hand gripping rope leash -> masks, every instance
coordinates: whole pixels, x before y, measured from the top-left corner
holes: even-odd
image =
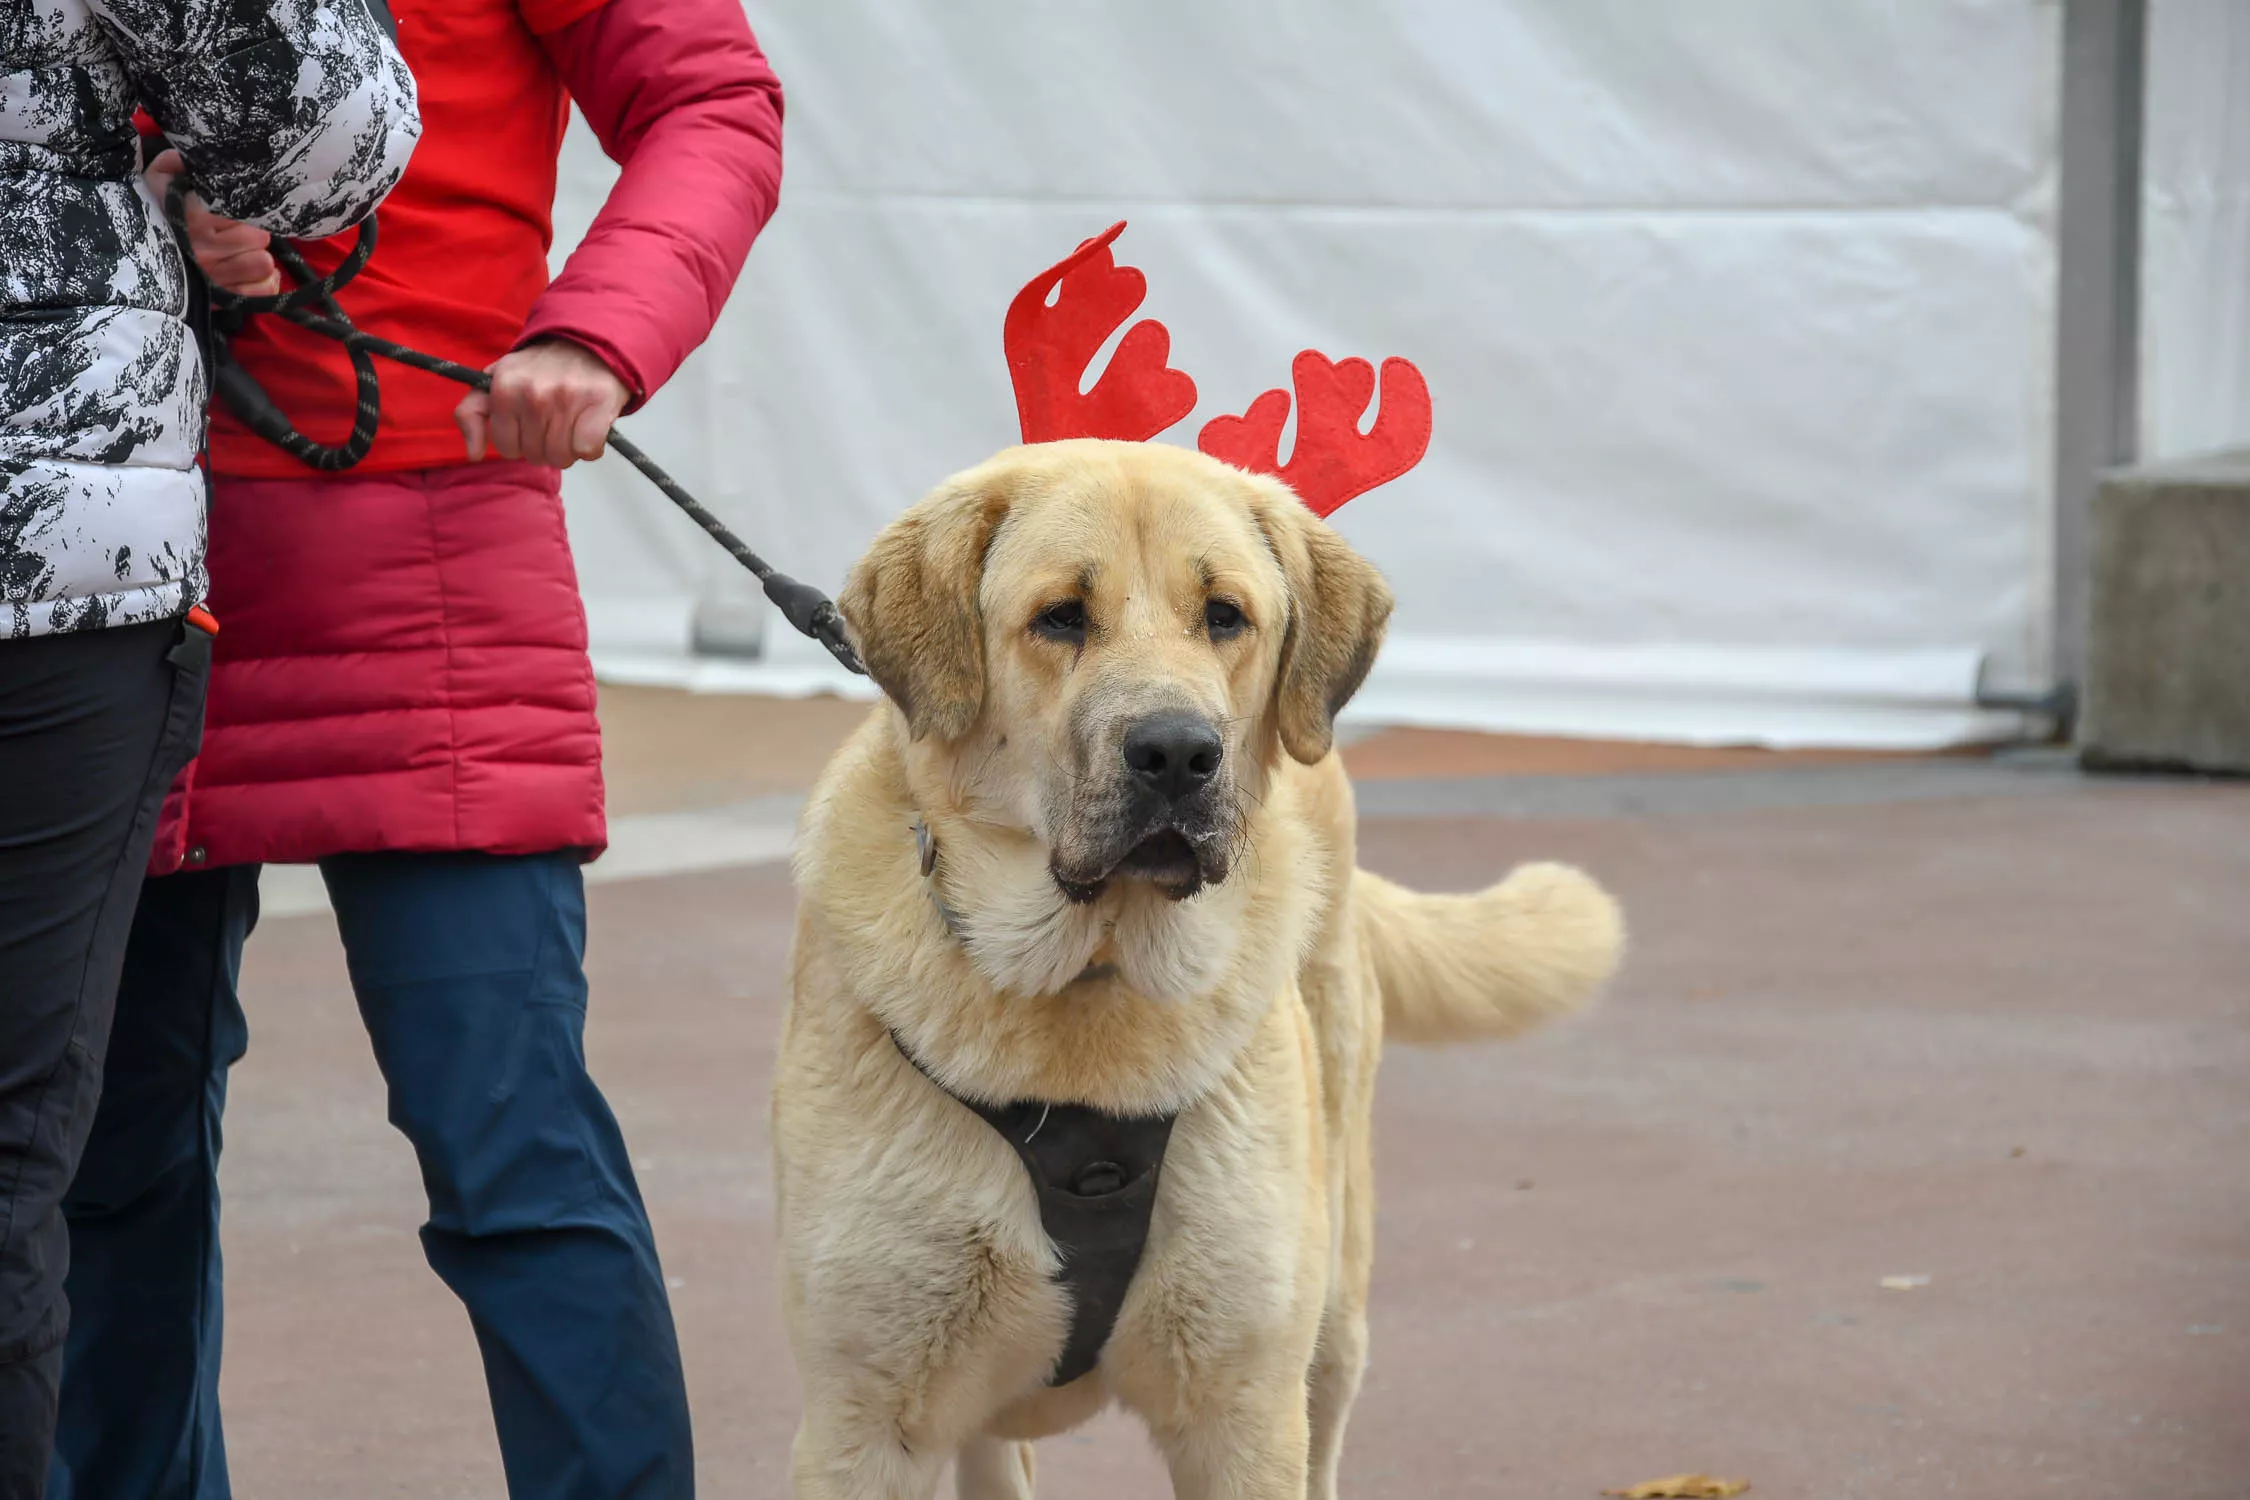
[[[357,330],[334,296],[366,266],[377,244],[377,220],[372,214],[360,223],[355,247],[331,273],[317,277],[299,252],[277,235],[270,252],[298,285],[271,296],[241,297],[203,280],[213,324],[207,350],[214,391],[248,428],[319,471],[336,472],[354,467],[368,453],[380,421],[380,390],[374,355],[480,390],[492,389],[488,373]],[[357,383],[354,424],[344,444],[322,445],[297,432],[268,394],[228,355],[227,338],[259,314],[273,314],[346,347]],[[605,441],[759,580],[767,597],[796,630],[820,643],[846,669],[865,676],[836,605],[822,592],[775,570],[642,450],[612,426]],[[185,174],[168,184],[164,211],[179,238],[191,273],[200,280],[186,230]]]

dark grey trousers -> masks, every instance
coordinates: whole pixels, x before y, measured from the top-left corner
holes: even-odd
[[[53,1440],[68,1307],[64,1292],[70,1247],[62,1206],[94,1118],[125,947],[164,792],[199,744],[212,637],[192,626],[173,621],[0,641],[0,1500],[38,1500],[44,1491]]]

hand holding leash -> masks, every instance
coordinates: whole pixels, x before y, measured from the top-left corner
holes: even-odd
[[[463,434],[470,462],[482,461],[489,447],[501,457],[566,468],[579,460],[599,458],[612,425],[632,396],[622,380],[594,353],[565,339],[543,340],[507,354],[486,369],[491,379],[490,391],[473,391],[456,407],[455,418]]]
[[[866,676],[838,608],[825,594],[772,568],[660,466],[609,424],[624,399],[611,409],[604,391],[581,403],[582,383],[556,375],[551,385],[541,384],[558,366],[551,352],[506,371],[513,354],[485,372],[367,333],[353,325],[333,294],[363,269],[376,246],[376,219],[372,215],[360,224],[357,244],[336,269],[319,277],[286,241],[271,240],[265,252],[298,284],[280,293],[243,295],[215,283],[209,289],[215,324],[236,329],[250,316],[272,313],[343,345],[349,351],[358,385],[354,430],[344,446],[328,447],[304,437],[249,375],[227,357],[224,337],[213,339],[213,389],[250,429],[324,473],[350,468],[367,454],[379,417],[381,396],[371,357],[378,355],[472,388],[462,407],[484,400],[474,413],[488,424],[486,435],[499,446],[498,411],[515,413],[515,442],[524,443],[524,415],[547,404],[528,396],[533,388],[568,391],[569,426],[538,422],[539,445],[558,438],[566,454],[578,449],[582,425],[594,425],[593,455],[606,443],[634,466],[762,583],[765,594],[797,630],[820,643],[845,669]],[[169,161],[172,173],[152,184],[200,273],[202,254],[191,227],[193,209],[178,154],[167,149],[150,166]],[[496,378],[506,375],[513,386],[520,372],[527,396],[492,398]]]
[[[271,233],[259,227],[212,213],[200,198],[190,193],[184,201],[183,224],[199,270],[212,286],[238,297],[278,296],[282,289],[280,268],[271,252]],[[145,174],[150,187],[160,202],[167,201],[172,182],[186,170],[184,162],[177,150],[167,149],[151,162]]]

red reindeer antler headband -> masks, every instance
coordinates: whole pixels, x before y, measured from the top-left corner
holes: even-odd
[[[1097,350],[1146,300],[1146,278],[1136,269],[1116,264],[1109,248],[1127,226],[1121,221],[1030,281],[1011,302],[1004,321],[1003,339],[1026,444],[1080,436],[1145,441],[1191,413],[1197,400],[1193,379],[1167,364],[1171,340],[1163,323],[1145,318],[1129,329],[1093,388],[1081,393],[1079,385]],[[1242,416],[1217,416],[1201,428],[1197,447],[1217,459],[1283,479],[1317,515],[1328,516],[1350,499],[1403,474],[1421,459],[1432,435],[1431,403],[1422,374],[1405,358],[1388,358],[1382,363],[1381,402],[1372,430],[1361,434],[1358,423],[1377,393],[1376,370],[1361,358],[1335,362],[1307,349],[1292,364],[1299,427],[1290,460],[1281,464],[1278,447],[1292,397],[1278,388],[1261,394]]]

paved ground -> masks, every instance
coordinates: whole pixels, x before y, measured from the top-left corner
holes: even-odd
[[[1354,1497],[1573,1497],[1687,1468],[1747,1477],[1765,1497],[2230,1497],[2250,1495],[2250,787],[2083,782],[2046,762],[1822,760],[1388,733],[1356,744],[1369,864],[1430,889],[1472,886],[1528,856],[1581,860],[1623,894],[1636,931],[1628,975],[1600,1012],[1515,1048],[1392,1055],[1380,1099],[1382,1220],[1373,1369],[1349,1448]],[[262,927],[244,976],[256,1040],[236,1082],[226,1165],[230,1348],[225,1389],[238,1491],[248,1496],[499,1497],[502,1488],[466,1321],[419,1260],[417,1174],[391,1132],[327,918],[313,911]],[[773,1293],[765,1106],[791,894],[771,864],[605,882],[594,894],[592,1053],[640,1158],[683,1323],[707,1497],[778,1497],[797,1403]],[[612,695],[613,787],[629,815],[656,819],[723,802],[776,818],[856,710]],[[1126,1421],[1043,1446],[1044,1495],[1097,1500],[1165,1494],[1159,1471]]]

